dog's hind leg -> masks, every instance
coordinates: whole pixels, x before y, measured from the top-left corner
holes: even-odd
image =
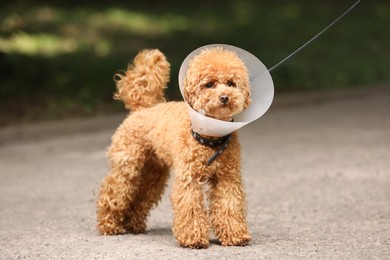
[[[145,232],[147,224],[147,218],[151,209],[156,206],[160,200],[165,189],[167,180],[169,176],[169,168],[157,160],[156,155],[151,155],[147,157],[140,179],[138,191],[127,212],[126,211],[125,227],[128,232],[136,234]]]
[[[126,213],[131,205],[139,189],[141,172],[145,163],[146,147],[141,141],[131,143],[123,141],[125,137],[117,135],[113,137],[113,142],[110,148],[108,155],[111,162],[111,167],[110,174],[106,176],[100,188],[99,197],[97,203],[97,218],[98,222],[97,227],[101,234],[110,235],[121,234],[127,232],[124,223],[126,217]]]

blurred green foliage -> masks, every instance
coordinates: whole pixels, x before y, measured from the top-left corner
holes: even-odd
[[[261,59],[269,68],[296,49],[321,30],[351,5],[353,1],[291,1],[251,0],[235,1],[231,0],[219,1],[118,1],[25,1],[1,3],[0,15],[0,126],[12,121],[62,117],[76,115],[103,113],[122,109],[122,104],[111,100],[114,90],[113,75],[117,70],[124,69],[140,49],[157,48],[165,53],[172,65],[171,82],[167,92],[168,99],[180,99],[177,83],[178,70],[182,61],[192,50],[205,44],[218,43],[232,44],[250,51]],[[375,85],[389,82],[390,38],[388,31],[390,20],[390,5],[388,1],[371,0],[362,2],[356,9],[320,38],[292,59],[272,72],[276,91],[311,90]]]

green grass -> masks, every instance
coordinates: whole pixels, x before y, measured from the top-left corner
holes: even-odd
[[[126,68],[127,64],[141,48],[158,48],[164,52],[172,64],[171,82],[167,92],[169,99],[180,99],[177,83],[178,68],[186,55],[199,46],[212,43],[227,43],[246,49],[260,58],[269,68],[299,47],[327,25],[350,5],[353,1],[270,1],[202,1],[198,2],[178,1],[150,1],[135,3],[121,1],[89,2],[62,2],[14,1],[10,4],[2,4],[0,11],[0,108],[3,112],[0,116],[0,125],[21,121],[94,114],[122,110],[121,104],[111,99],[114,88],[112,77],[115,71]],[[389,82],[390,39],[387,28],[390,23],[390,4],[386,1],[372,0],[363,2],[337,25],[299,54],[272,72],[276,92],[333,89],[375,85]]]

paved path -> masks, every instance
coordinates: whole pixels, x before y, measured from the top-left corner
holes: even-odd
[[[123,116],[16,127],[0,130],[0,259],[273,259],[390,259],[390,88],[349,93],[312,95],[276,96],[276,103],[263,118],[241,130],[244,164],[243,176],[247,192],[249,212],[248,217],[253,239],[248,247],[223,247],[214,241],[208,250],[192,250],[179,248],[171,234],[172,212],[167,192],[160,204],[151,214],[147,233],[140,235],[127,235],[108,237],[98,235],[95,229],[95,201],[97,189],[108,167],[105,157],[105,149],[109,144],[111,135]]]

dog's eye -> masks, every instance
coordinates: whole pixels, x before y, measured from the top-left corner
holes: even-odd
[[[230,87],[235,87],[236,85],[234,81],[230,80],[225,84]]]
[[[209,82],[204,85],[206,88],[210,88],[213,87],[214,83],[214,82],[211,81]]]

